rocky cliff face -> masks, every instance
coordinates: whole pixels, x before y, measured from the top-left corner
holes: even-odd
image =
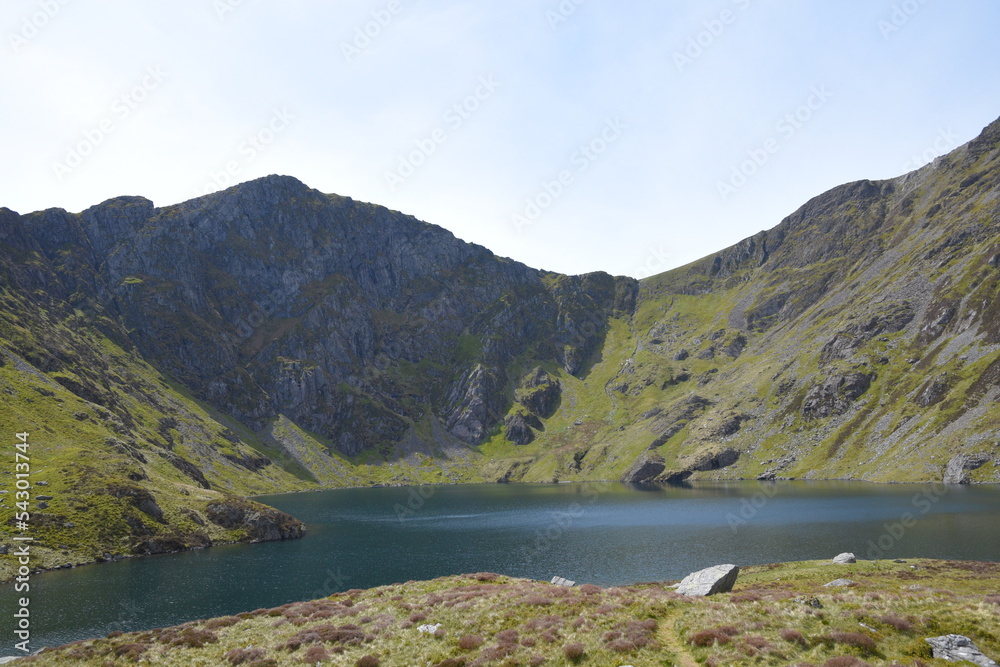
[[[574,278],[544,274],[459,240],[446,231],[390,210],[316,192],[289,177],[270,177],[163,210],[136,196],[113,199],[75,216],[56,210],[25,216],[16,222],[51,263],[70,246],[75,255],[68,289],[115,316],[142,357],[194,390],[196,394],[259,432],[280,414],[329,440],[342,454],[353,455],[396,442],[420,419],[441,419],[459,440],[479,444],[498,423],[509,404],[514,359],[530,348],[573,375],[600,345],[609,315],[628,312],[636,287],[633,281],[598,274]]]
[[[273,176],[162,209],[140,197],[119,197],[74,215],[58,209],[22,215],[0,208],[0,389],[7,398],[0,426],[12,432],[30,428],[54,444],[43,463],[58,474],[44,524],[53,547],[87,533],[97,554],[113,543],[118,551],[153,549],[190,540],[257,539],[256,528],[203,520],[209,506],[235,494],[378,482],[599,479],[660,480],[694,477],[838,477],[880,480],[998,480],[1000,416],[1000,121],[969,144],[900,179],[846,184],[811,200],[775,227],[694,264],[639,282],[600,273],[569,277],[530,269],[404,214],[311,189],[293,178]],[[126,495],[99,499],[106,488],[144,489],[151,495],[141,508]],[[13,507],[0,502],[0,522],[10,522]],[[294,536],[292,530],[259,528],[263,535]]]

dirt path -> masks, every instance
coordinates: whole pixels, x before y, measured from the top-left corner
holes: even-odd
[[[688,652],[684,644],[678,635],[675,629],[678,613],[664,619],[661,624],[659,636],[665,649],[674,654],[676,660],[675,667],[699,667],[698,664]]]

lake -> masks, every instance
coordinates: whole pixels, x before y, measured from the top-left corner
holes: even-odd
[[[32,576],[32,648],[124,631],[153,628],[324,596],[343,590],[478,571],[547,580],[557,575],[582,583],[610,585],[678,579],[695,570],[721,563],[751,564],[826,558],[851,550],[860,558],[925,557],[1000,561],[1000,489],[994,486],[884,485],[830,482],[698,483],[685,487],[639,487],[614,483],[535,485],[494,485],[353,489],[265,497],[259,499],[305,520],[310,531],[305,540],[215,547],[206,550],[122,561]],[[4,584],[0,600],[4,638],[0,655],[13,654],[9,630],[15,597],[12,584]]]

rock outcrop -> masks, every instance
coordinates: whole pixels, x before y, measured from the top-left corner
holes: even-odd
[[[992,457],[986,454],[976,454],[972,455],[960,454],[950,458],[943,475],[943,483],[948,484],[970,484],[970,479],[969,473],[993,461]]]
[[[666,466],[662,456],[652,452],[647,451],[642,454],[630,467],[622,476],[621,481],[631,483],[645,483],[657,480],[664,471]]]
[[[951,634],[943,636],[924,639],[931,645],[934,658],[946,660],[950,662],[968,662],[981,667],[997,667],[997,663],[982,653],[971,639],[962,635]]]
[[[259,542],[301,538],[305,533],[305,525],[300,521],[283,512],[245,499],[235,497],[210,503],[206,508],[206,515],[210,521],[225,528],[245,531],[248,540]]]

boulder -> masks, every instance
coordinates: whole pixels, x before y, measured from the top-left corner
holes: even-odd
[[[840,554],[833,559],[833,564],[852,564],[857,562],[854,554],[849,552],[845,552]]]
[[[740,569],[732,563],[710,567],[690,574],[684,578],[676,590],[680,594],[690,596],[707,596],[731,591],[736,581]]]
[[[535,437],[534,433],[524,414],[519,412],[508,416],[505,420],[505,436],[508,440],[516,445],[526,445],[532,442]]]
[[[572,587],[575,585],[575,581],[572,581],[558,576],[554,576],[550,583],[555,585],[567,587]]]
[[[851,586],[857,583],[851,580],[842,578],[839,578],[824,585],[824,587],[844,587]]]
[[[960,635],[951,634],[943,636],[924,639],[932,646],[933,658],[955,662],[966,661],[981,667],[998,667],[996,662],[983,654],[969,637]]]

